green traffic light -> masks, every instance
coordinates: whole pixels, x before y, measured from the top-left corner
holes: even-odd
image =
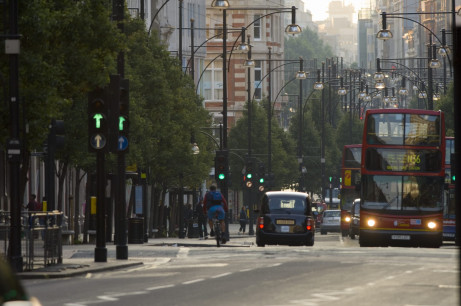
[[[262,184],[264,183],[264,178],[260,178],[259,182]]]
[[[452,175],[451,180],[453,182],[455,182],[455,175]]]
[[[219,180],[224,180],[225,179],[225,175],[222,173],[221,172],[218,176]]]
[[[250,173],[249,173],[245,176],[249,179],[253,178],[252,177],[252,174]]]
[[[101,128],[101,120],[103,119],[103,115],[99,113],[98,113],[93,116],[93,119],[95,119],[95,126],[97,129]]]
[[[124,123],[126,120],[127,119],[122,116],[120,116],[119,119],[119,131],[123,131],[124,129]]]

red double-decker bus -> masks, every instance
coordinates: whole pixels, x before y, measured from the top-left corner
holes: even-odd
[[[375,109],[366,111],[362,148],[361,179],[361,206],[359,242],[361,246],[384,246],[388,245],[440,247],[442,243],[443,215],[443,201],[445,166],[445,128],[444,113],[437,111],[406,109]]]
[[[451,177],[451,154],[454,153],[454,137],[446,137],[445,172],[445,185],[449,187],[445,189],[444,194],[444,200],[443,223],[443,240],[455,241],[456,227],[456,217],[455,212],[456,208],[455,195],[455,186],[452,182]]]
[[[343,148],[341,172],[341,185],[340,198],[341,220],[341,231],[343,238],[349,234],[349,228],[351,219],[350,212],[354,200],[360,197],[360,193],[357,187],[360,183],[361,148],[361,144],[353,144],[351,145],[345,145]]]

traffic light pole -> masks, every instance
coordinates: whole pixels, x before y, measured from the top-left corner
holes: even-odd
[[[105,161],[105,154],[103,150],[101,150],[96,153],[97,155],[97,205],[96,216],[97,220],[96,239],[95,258],[95,262],[107,262],[107,250],[105,240],[105,216],[106,212],[105,197],[105,169],[104,165]]]
[[[116,193],[117,195],[115,200],[116,212],[115,220],[116,226],[116,237],[115,241],[116,245],[116,259],[124,260],[128,259],[127,232],[126,203],[126,188],[125,184],[126,178],[125,167],[126,169],[125,160],[125,151],[120,149],[117,153],[117,179],[116,183],[118,187]],[[116,0],[113,10],[114,12],[114,18],[118,23],[118,27],[121,32],[124,33],[124,24],[123,22],[124,18],[125,0]],[[117,60],[117,71],[123,80],[124,76],[124,52],[119,52]]]
[[[9,67],[10,75],[9,79],[10,97],[10,137],[7,148],[8,156],[8,161],[10,172],[10,207],[11,211],[10,238],[10,246],[8,250],[8,259],[13,269],[18,272],[23,272],[23,261],[21,249],[21,209],[22,207],[19,187],[20,183],[19,172],[20,174],[20,165],[21,147],[19,137],[19,66],[19,53],[18,16],[18,1],[10,1],[9,5],[10,9],[10,34],[12,39],[5,41],[5,48],[8,52],[9,56]],[[10,44],[13,48],[9,48]]]

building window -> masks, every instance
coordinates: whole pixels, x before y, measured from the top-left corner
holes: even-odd
[[[215,61],[209,65],[203,76],[203,95],[205,100],[222,100],[223,96],[223,80],[222,75],[223,77],[222,66],[222,61]],[[205,67],[207,66],[210,61],[205,61]]]
[[[262,77],[262,70],[261,61],[255,61],[254,76],[254,99],[257,100],[261,100],[262,98],[262,81],[261,83]]]
[[[261,15],[254,15],[254,19],[256,21],[253,23],[254,29],[254,34],[253,36],[255,40],[260,40],[261,38]]]

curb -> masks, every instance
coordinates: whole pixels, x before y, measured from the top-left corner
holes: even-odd
[[[72,277],[82,275],[89,273],[102,272],[109,271],[131,267],[136,266],[143,265],[143,262],[138,262],[120,263],[115,262],[111,263],[103,263],[99,266],[95,265],[83,264],[64,264],[55,266],[56,272],[52,271],[46,271],[24,272],[17,273],[17,276],[21,279],[51,279]]]

